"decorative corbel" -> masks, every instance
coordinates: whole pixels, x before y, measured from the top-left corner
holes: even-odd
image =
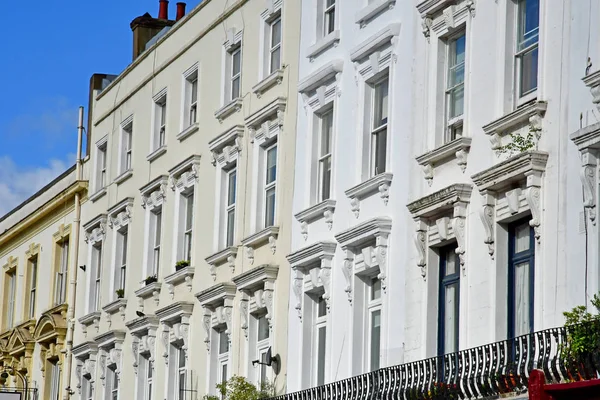
[[[133,367],[135,375],[139,374],[138,373],[139,357],[139,344],[140,340],[139,338],[134,336],[132,339],[132,344],[131,344],[133,356]]]
[[[246,246],[246,255],[251,265],[254,264],[254,250],[252,247],[248,246]]]
[[[292,267],[293,273],[293,291],[295,295],[297,301],[295,307],[299,318],[302,322],[302,313],[303,287],[304,275],[302,271],[296,267]]]
[[[267,310],[266,318],[268,322],[270,328],[272,331],[273,323],[273,317],[274,295],[274,281],[268,280],[264,284],[264,289],[263,298],[264,304]]]
[[[352,278],[354,266],[354,253],[351,249],[347,248],[343,248],[344,254],[344,258],[343,267],[342,271],[346,281],[346,287],[344,290],[347,294],[349,303],[352,305],[353,296],[352,293]]]
[[[385,294],[387,291],[387,286],[386,282],[387,274],[387,256],[388,238],[389,236],[386,232],[385,234],[381,234],[376,237],[376,246],[375,250],[376,254],[376,259],[379,266],[379,273],[377,277],[381,282],[381,286]]]
[[[511,214],[515,214],[519,212],[520,204],[520,197],[523,191],[519,188],[517,188],[506,192],[505,194],[507,202],[507,205]]]
[[[242,322],[241,327],[243,331],[244,336],[248,341],[248,331],[249,323],[248,319],[249,307],[249,299],[247,295],[243,293],[241,301],[240,302],[240,311]]]
[[[268,240],[271,251],[273,255],[276,253],[276,239],[273,235],[269,236]]]
[[[540,224],[541,225],[540,205],[541,201],[541,193],[540,189],[541,185],[541,171],[529,171],[525,173],[527,184],[527,189],[525,194],[526,200],[529,206],[532,216],[532,218],[528,224],[534,229],[534,235],[539,245],[541,236]]]
[[[427,224],[422,219],[418,218],[416,220],[416,228],[415,243],[418,253],[417,265],[421,270],[421,274],[424,279],[426,279],[426,252],[427,230]]]
[[[210,310],[206,307],[204,307],[204,313],[202,317],[202,323],[205,333],[205,337],[204,342],[206,346],[208,352],[210,353],[210,342],[211,326],[212,314]]]
[[[465,172],[467,165],[468,152],[465,148],[461,148],[455,152],[456,160],[457,158],[457,163],[463,173]]]
[[[83,366],[80,361],[78,361],[76,367],[76,373],[75,373],[77,381],[76,388],[78,389],[78,393],[81,394],[82,381],[83,379],[82,374]]]
[[[106,356],[104,351],[101,351],[101,355],[99,359],[100,378],[101,380],[102,386],[105,386],[106,376]],[[41,363],[44,364],[46,363]]]
[[[325,210],[323,214],[324,216],[325,223],[326,223],[328,228],[331,232],[333,224],[333,213],[332,211],[328,209],[329,210]]]
[[[494,229],[495,215],[494,200],[491,194],[484,194],[485,198],[484,205],[480,211],[480,217],[482,221],[486,234],[484,239],[484,243],[488,245],[488,251],[493,260],[494,256],[494,252],[495,248],[494,243]]]
[[[360,202],[358,198],[356,197],[355,197],[351,199],[350,203],[351,207],[351,210],[354,214],[356,218],[358,218],[360,213]]]
[[[466,8],[467,8],[471,16],[472,17],[474,18],[476,14],[475,0],[468,0],[466,4]]]
[[[163,353],[162,355],[165,361],[165,365],[167,365],[168,367],[169,357],[169,347],[170,343],[169,341],[170,333],[170,329],[168,325],[164,320],[161,325],[162,325],[162,329],[161,338],[163,346]]]
[[[324,291],[323,299],[325,300],[327,312],[329,313],[331,308],[331,271],[332,257],[326,256],[321,258],[321,265],[319,273],[319,278],[322,284]]]
[[[590,149],[584,149],[582,152],[582,167],[580,173],[581,180],[583,185],[584,193],[584,207],[587,211],[587,215],[594,226],[596,223],[596,179],[597,157]]]
[[[387,206],[389,199],[389,191],[390,187],[389,184],[384,182],[384,183],[380,184],[378,189],[381,197],[383,201],[385,206]]]
[[[460,264],[463,271],[464,276],[466,272],[465,263],[466,241],[466,211],[467,203],[458,201],[454,204],[453,223],[453,229],[456,240],[458,245],[455,251],[459,258]]]
[[[501,137],[497,132],[489,136],[490,144],[491,142],[491,149],[494,150],[499,150],[502,146]]]
[[[426,16],[422,20],[421,26],[422,28],[422,32],[428,43],[430,42],[430,30],[433,22],[431,18]]]
[[[307,240],[308,236],[308,224],[306,221],[302,221],[300,225],[301,233],[305,241]]]
[[[432,186],[433,180],[433,168],[432,164],[426,164],[422,166],[422,170],[425,178],[428,184],[428,186]]]

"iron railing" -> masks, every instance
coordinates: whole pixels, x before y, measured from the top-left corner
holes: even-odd
[[[594,350],[582,356],[573,356],[570,337],[571,327],[559,327],[545,330],[445,355],[380,369],[372,372],[304,390],[275,397],[274,400],[364,400],[403,399],[408,400],[451,399],[471,399],[493,397],[506,393],[521,393],[526,391],[530,373],[534,368],[543,371],[547,383],[554,383],[585,380],[599,377],[600,367],[600,343],[596,343]],[[589,329],[590,337],[595,334],[600,337],[600,322],[586,325],[585,329]]]

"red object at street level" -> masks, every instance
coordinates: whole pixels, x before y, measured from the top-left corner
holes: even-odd
[[[169,1],[167,0],[159,0],[159,12],[158,19],[161,19],[168,20],[168,5]]]
[[[185,15],[186,7],[186,3],[182,2],[179,2],[175,5],[177,5],[177,8],[176,21],[178,21],[184,17]]]
[[[568,383],[548,384],[545,383],[545,377],[543,371],[539,370],[533,370],[529,376],[528,389],[529,400],[600,400],[600,379],[582,380]]]

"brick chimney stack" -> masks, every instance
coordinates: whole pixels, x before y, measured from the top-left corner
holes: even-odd
[[[186,3],[182,2],[179,2],[175,5],[177,5],[177,8],[176,21],[179,21],[181,19],[185,16],[186,8]]]
[[[170,20],[168,18],[168,0],[159,0],[159,11],[158,18],[154,18],[148,13],[138,17],[133,20],[130,25],[133,33],[133,60],[135,60],[140,54],[144,52],[147,43],[163,29],[168,26],[174,25],[176,21]]]

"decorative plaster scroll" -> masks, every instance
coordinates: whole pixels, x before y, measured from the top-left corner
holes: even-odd
[[[475,0],[468,0],[466,4],[467,9],[468,9],[471,16],[472,17],[474,18],[476,14],[476,7]]]
[[[525,196],[531,212],[532,218],[529,224],[534,230],[534,234],[536,239],[539,244],[541,235],[540,230],[540,188],[534,186],[527,189]]]
[[[85,237],[84,239],[87,244],[93,245],[104,240],[106,231],[106,226],[107,220],[106,215],[101,215],[89,223],[84,226],[85,232]]]
[[[379,266],[379,273],[377,277],[381,282],[382,289],[386,294],[387,290],[387,286],[386,282],[387,274],[387,254],[388,240],[389,234],[383,233],[376,237],[376,247],[375,251],[376,253],[376,259]]]
[[[343,267],[342,271],[346,281],[346,287],[344,290],[347,294],[349,303],[352,304],[353,297],[352,292],[352,275],[354,264],[354,253],[348,249],[344,249],[345,256],[344,259]]]
[[[493,205],[484,205],[480,212],[480,215],[486,234],[484,241],[484,243],[488,245],[488,252],[493,259],[494,255],[494,218],[495,210]]]
[[[427,226],[425,222],[419,219],[415,222],[417,222],[415,239],[415,243],[417,250],[418,254],[417,265],[421,270],[421,274],[424,279],[426,278],[426,248],[427,230]]]
[[[325,299],[327,312],[329,313],[331,308],[331,259],[327,260],[328,259],[322,259],[321,266],[319,274],[319,278],[323,286],[324,292],[323,297],[324,301]]]
[[[206,346],[208,352],[210,353],[210,345],[211,323],[211,318],[212,320],[211,314],[208,308],[204,307],[204,313],[202,317],[202,323],[205,333],[205,337],[204,342]]]
[[[293,290],[297,301],[295,307],[299,318],[302,322],[302,312],[303,286],[302,288],[303,282],[303,273],[297,268],[293,268]]]
[[[139,359],[139,342],[140,338],[134,337],[131,344],[133,356],[133,367],[135,375],[139,374],[138,373]]]
[[[466,246],[465,239],[466,218],[462,216],[458,216],[453,219],[453,228],[456,239],[458,245],[455,251],[459,258],[460,264],[463,269],[463,275],[465,271],[465,250]]]
[[[421,24],[422,30],[422,32],[428,43],[430,42],[431,27],[433,22],[431,17],[424,17]]]
[[[112,229],[118,230],[127,225],[131,222],[133,205],[133,198],[128,198],[113,207],[108,213],[109,214],[108,219],[109,227]]]
[[[457,163],[463,173],[465,172],[467,165],[468,152],[463,148],[460,149],[455,152],[455,155],[457,159]]]
[[[273,323],[273,319],[274,297],[274,286],[273,282],[266,281],[264,285],[264,291],[263,298],[264,304],[267,310],[266,318],[268,322],[270,328],[272,331]]]
[[[597,162],[595,154],[586,149],[582,153],[582,167],[580,173],[584,191],[584,207],[587,211],[588,216],[593,225],[596,225],[596,187],[597,183],[596,178],[596,174]]]
[[[251,265],[254,264],[254,248],[249,246],[245,247],[246,251],[246,255]]]
[[[143,189],[139,190],[142,192],[141,197],[141,204],[144,209],[148,208],[152,209],[157,206],[162,204],[166,200],[166,196],[167,180],[168,182],[167,176],[163,176],[159,178],[158,185],[155,190],[149,193],[143,192]]]
[[[170,336],[169,327],[165,321],[163,321],[161,325],[162,325],[162,330],[161,337],[163,348],[163,355],[162,355],[165,361],[165,365],[169,366],[168,365],[169,359],[169,349],[170,343],[169,338]]]
[[[99,359],[100,379],[103,387],[104,385],[105,387],[106,369],[106,356],[104,351],[101,351],[101,355]],[[44,364],[46,363],[41,363]]]
[[[245,296],[244,295],[240,302],[240,311],[242,322],[241,327],[243,331],[245,337],[247,341],[248,339],[248,331],[249,323],[248,319],[249,307],[249,299]]]

